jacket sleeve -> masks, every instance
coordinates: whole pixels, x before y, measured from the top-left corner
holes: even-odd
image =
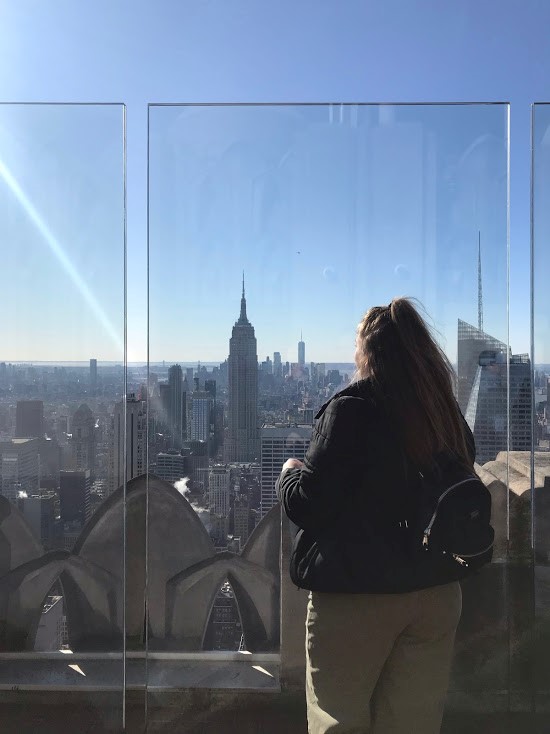
[[[345,506],[353,485],[358,483],[361,469],[362,454],[367,444],[365,413],[365,400],[346,396],[332,400],[314,428],[310,445],[306,455],[303,467],[285,470],[277,481],[277,492],[285,513],[297,526],[314,533],[332,522],[339,510]]]

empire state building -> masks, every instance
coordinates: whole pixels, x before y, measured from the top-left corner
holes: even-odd
[[[243,275],[243,280],[240,315],[233,327],[229,345],[228,372],[229,401],[228,408],[228,433],[225,441],[224,456],[226,462],[249,462],[260,459],[260,443],[258,423],[258,372],[257,347],[254,329],[247,317]]]

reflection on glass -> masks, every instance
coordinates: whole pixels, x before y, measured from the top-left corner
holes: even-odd
[[[124,434],[120,422],[120,408],[124,387],[124,248],[123,113],[121,105],[0,105],[0,239],[2,243],[3,321],[0,359],[0,653],[35,652],[42,656],[0,662],[1,684],[59,680],[71,664],[69,685],[99,685],[122,690],[122,657],[105,668],[95,668],[78,659],[79,652],[123,652],[124,589],[123,482],[119,466],[124,456]]]
[[[508,515],[506,463],[509,417],[511,448],[523,452],[530,448],[528,338],[513,333],[513,353],[507,343],[507,178],[508,134],[506,105],[379,106],[375,105],[150,106],[149,117],[149,218],[150,308],[148,397],[149,401],[149,649],[277,651],[279,643],[279,519],[273,482],[287,456],[303,457],[310,439],[314,417],[324,401],[353,378],[354,328],[368,306],[387,303],[396,295],[417,296],[432,316],[440,341],[457,370],[457,398],[478,443],[482,477],[494,488],[497,549],[494,562],[484,575],[464,585],[465,606],[452,687],[473,703],[484,691],[495,697],[509,686],[508,578],[506,574]],[[160,521],[162,507],[171,511],[170,520]],[[510,407],[508,403],[508,360],[510,364]]]
[[[534,591],[530,596],[535,612],[535,624],[529,642],[529,650],[534,653],[535,665],[532,676],[538,696],[537,706],[542,711],[550,686],[550,669],[547,652],[550,641],[550,525],[550,505],[548,491],[550,471],[549,387],[550,383],[550,322],[547,299],[547,281],[550,270],[550,251],[548,245],[550,234],[550,219],[548,203],[550,199],[550,104],[536,104],[533,108],[532,133],[532,196],[533,273],[534,385],[534,407],[533,498],[533,513],[535,578]]]

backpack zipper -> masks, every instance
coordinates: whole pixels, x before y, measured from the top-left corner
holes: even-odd
[[[469,566],[468,562],[464,559],[469,558],[475,558],[478,556],[482,555],[487,552],[493,547],[494,543],[491,543],[488,547],[474,554],[464,554],[461,556],[457,554],[453,553],[450,554],[453,559],[461,565],[467,567]],[[447,551],[443,551],[443,555],[447,553]]]
[[[422,545],[425,550],[428,550],[429,543],[429,539],[433,525],[437,516],[438,509],[440,504],[447,494],[463,484],[473,481],[477,481],[477,477],[472,476],[448,487],[440,496],[437,502],[436,507],[429,522],[429,523],[424,532]]]

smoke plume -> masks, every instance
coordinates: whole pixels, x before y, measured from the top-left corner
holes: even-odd
[[[189,486],[190,478],[188,477],[183,477],[176,481],[173,486],[186,498],[187,498],[190,492]]]
[[[211,527],[210,512],[205,508],[193,501],[194,502],[190,502],[191,506],[198,516],[206,530],[210,531]],[[183,477],[176,481],[173,485],[187,501],[190,493],[189,485],[190,479],[189,477]]]

